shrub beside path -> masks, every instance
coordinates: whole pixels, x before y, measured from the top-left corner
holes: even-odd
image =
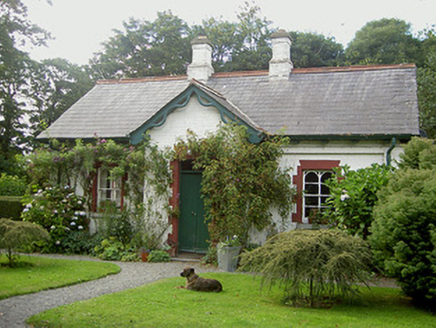
[[[203,266],[198,263],[188,262],[151,263],[133,262],[110,262],[116,264],[121,267],[121,272],[115,275],[111,275],[100,279],[66,287],[43,291],[37,293],[12,297],[0,301],[0,328],[19,328],[28,327],[25,323],[26,319],[35,314],[60,306],[96,297],[101,295],[108,294],[136,287],[165,278],[175,277],[179,275],[183,268],[188,265],[194,267],[198,273],[216,271],[221,271],[213,266]],[[54,258],[71,259],[89,261],[99,261],[101,260],[84,256],[40,255]],[[181,284],[186,283],[181,278]]]

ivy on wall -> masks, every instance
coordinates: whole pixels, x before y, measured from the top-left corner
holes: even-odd
[[[291,182],[291,178],[287,171],[280,168],[279,160],[283,154],[282,148],[287,142],[287,138],[275,138],[269,139],[259,144],[253,144],[248,141],[248,135],[245,127],[237,125],[228,124],[223,126],[215,133],[209,135],[205,138],[201,138],[189,131],[186,140],[180,140],[175,147],[175,158],[181,161],[189,159],[193,160],[194,169],[203,170],[202,191],[206,211],[205,219],[209,224],[209,233],[213,242],[223,241],[234,235],[238,235],[244,244],[247,240],[249,231],[252,226],[261,231],[273,223],[271,209],[276,206],[282,218],[286,219],[290,213],[294,191]]]

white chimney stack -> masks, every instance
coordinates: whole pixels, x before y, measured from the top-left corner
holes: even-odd
[[[272,58],[269,64],[269,74],[270,80],[287,80],[293,68],[293,64],[291,60],[291,39],[289,34],[285,30],[281,29],[271,35],[272,43]]]
[[[200,36],[191,41],[192,49],[192,63],[188,67],[187,71],[189,80],[194,79],[198,80],[205,83],[214,72],[212,65],[212,47],[210,42],[206,36]]]

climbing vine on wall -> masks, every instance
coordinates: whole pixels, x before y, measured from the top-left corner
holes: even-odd
[[[29,175],[35,190],[46,186],[60,185],[69,185],[75,189],[80,183],[89,204],[92,184],[98,169],[105,169],[109,171],[112,179],[127,177],[125,181],[125,195],[131,204],[138,208],[143,205],[144,182],[153,188],[156,197],[169,197],[168,188],[171,182],[171,172],[168,165],[169,158],[168,152],[159,150],[155,145],[145,141],[139,146],[132,146],[117,143],[112,140],[97,138],[91,143],[85,143],[81,140],[76,140],[75,145],[61,144],[55,140],[30,154],[27,159]]]
[[[175,158],[182,161],[188,159],[193,159],[194,169],[203,170],[202,191],[206,211],[205,218],[209,225],[210,238],[215,242],[224,241],[228,236],[239,235],[243,243],[247,241],[249,231],[252,226],[261,230],[272,224],[272,216],[271,209],[276,206],[283,219],[287,218],[290,212],[294,192],[291,183],[291,178],[287,171],[280,168],[279,160],[283,153],[283,147],[287,142],[287,138],[271,138],[259,144],[253,144],[248,141],[248,134],[245,127],[237,125],[224,125],[215,133],[202,139],[190,131],[186,140],[179,141],[175,148]]]

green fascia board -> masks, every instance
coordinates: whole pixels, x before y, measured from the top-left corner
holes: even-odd
[[[385,134],[387,135],[379,134],[352,134],[348,135],[275,135],[278,136],[288,137],[291,143],[297,143],[305,141],[318,141],[322,142],[337,141],[352,141],[356,142],[361,141],[391,141],[393,137],[402,142],[410,140],[414,136],[410,134]]]
[[[220,113],[221,119],[225,124],[232,123],[241,124],[247,127],[249,135],[250,142],[255,143],[259,143],[263,140],[265,136],[263,132],[256,129],[244,121],[206,93],[194,85],[190,85],[186,90],[172,100],[155,114],[146,122],[134,131],[130,133],[130,140],[133,145],[140,143],[144,139],[144,135],[153,128],[163,126],[167,118],[175,109],[186,107],[192,97],[195,96],[201,105],[207,107],[215,107]]]

